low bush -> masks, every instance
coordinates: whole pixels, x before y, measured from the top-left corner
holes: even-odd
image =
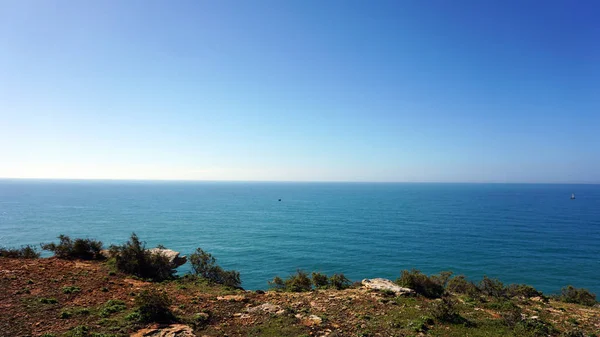
[[[225,270],[216,264],[216,259],[211,254],[206,252],[200,248],[197,248],[195,252],[190,255],[190,262],[192,266],[192,269],[195,275],[202,277],[210,281],[227,286],[237,288],[241,286],[241,281],[239,272],[232,270]]]
[[[129,241],[119,247],[114,245],[110,247],[110,256],[115,259],[115,265],[117,269],[126,273],[134,275],[142,278],[151,279],[155,281],[161,281],[173,278],[175,271],[168,258],[160,254],[153,254],[145,249],[145,244],[133,233]]]
[[[39,258],[40,254],[37,249],[29,245],[27,245],[20,248],[0,248],[0,257],[13,258],[22,258],[26,259]]]
[[[83,239],[79,238],[72,240],[69,236],[61,235],[57,238],[61,241],[58,244],[54,243],[42,244],[42,249],[45,250],[52,251],[56,257],[63,259],[82,259],[86,260],[101,259],[105,258],[99,253],[102,249],[102,242],[90,239]]]
[[[509,327],[513,328],[522,321],[522,309],[517,305],[511,301],[502,301],[495,304],[495,309],[499,311],[505,325],[509,326]]]
[[[518,335],[523,335],[544,336],[551,336],[556,335],[558,331],[556,329],[551,323],[538,318],[530,318],[521,320],[515,327],[514,330]]]
[[[268,281],[270,288],[276,291],[284,291],[285,289],[285,282],[281,277],[277,276],[275,276],[272,281]]]
[[[45,304],[55,304],[59,302],[56,299],[52,298],[40,298],[39,301],[40,303]]]
[[[512,297],[522,297],[526,298],[539,297],[544,297],[543,293],[537,290],[531,286],[523,284],[511,284],[505,288],[505,292],[507,296]]]
[[[348,278],[344,277],[346,276],[342,273],[338,274],[333,274],[329,279],[329,287],[332,288],[340,290],[349,288],[351,286],[352,282]]]
[[[557,299],[563,302],[579,304],[587,306],[593,306],[597,303],[596,299],[596,295],[588,290],[583,288],[576,288],[570,285],[561,289],[561,293]]]
[[[138,308],[137,311],[139,314],[140,321],[147,323],[154,322],[160,323],[173,321],[174,317],[169,308],[171,304],[171,302],[166,293],[158,291],[154,289],[144,290],[135,298],[135,303]]]
[[[457,307],[456,302],[448,297],[443,297],[439,300],[436,300],[431,306],[429,311],[432,317],[441,322],[452,323],[459,323],[463,320],[458,311],[456,307]]]
[[[293,274],[284,279],[278,276],[274,277],[271,281],[268,282],[270,288],[276,291],[301,292],[313,290],[313,285],[315,289],[326,289],[328,288],[341,290],[349,288],[353,283],[341,273],[339,274],[334,274],[329,277],[325,274],[317,272],[312,272],[309,277],[308,273],[299,269]]]
[[[298,270],[295,274],[290,275],[285,281],[285,286],[286,290],[293,292],[301,292],[308,291],[312,290],[312,284],[311,280],[306,272],[302,270]]]
[[[100,311],[100,316],[103,317],[107,317],[114,313],[120,312],[126,310],[127,308],[124,301],[118,300],[109,300],[103,307]]]
[[[312,272],[311,277],[312,275],[312,284],[316,287],[314,288],[321,289],[328,288],[329,286],[329,280],[327,276],[325,274],[317,272]]]
[[[498,298],[506,296],[506,291],[502,282],[497,279],[491,279],[486,276],[485,275],[480,282],[478,287],[482,294],[493,297]]]
[[[463,274],[458,276],[454,277],[449,280],[446,285],[446,290],[450,292],[455,293],[464,294],[474,298],[478,296],[480,292],[476,285],[471,281],[467,280]]]
[[[62,288],[62,292],[65,294],[69,294],[76,293],[80,292],[81,290],[79,287],[75,286],[66,286]]]
[[[396,283],[400,285],[414,290],[415,292],[428,298],[438,298],[443,295],[445,290],[443,285],[440,282],[440,277],[429,277],[418,270],[412,269],[411,271],[403,270],[399,279],[396,280]]]

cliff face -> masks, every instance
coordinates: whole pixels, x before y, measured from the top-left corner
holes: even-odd
[[[59,260],[54,258],[44,259],[0,259],[0,336],[128,336],[137,332],[137,336],[159,335],[159,329],[170,328],[173,336],[407,336],[421,335],[442,336],[589,336],[600,333],[600,308],[550,301],[546,303],[539,298],[523,299],[473,299],[463,296],[453,295],[445,300],[432,300],[412,295],[405,296],[392,292],[369,289],[365,287],[342,290],[322,290],[303,293],[255,292],[228,289],[193,279],[153,283],[137,280],[115,271],[106,263]],[[171,301],[169,321],[161,325],[154,323],[141,323],[135,296],[150,288],[166,293]]]

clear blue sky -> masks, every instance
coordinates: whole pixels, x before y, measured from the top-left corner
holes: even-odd
[[[0,3],[0,177],[147,179],[337,181],[540,182],[600,182],[600,1],[145,1],[39,1],[7,0]]]

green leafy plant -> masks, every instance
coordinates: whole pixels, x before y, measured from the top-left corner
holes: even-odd
[[[35,247],[29,245],[25,245],[18,249],[16,248],[0,248],[0,257],[13,258],[19,258],[28,259],[39,258],[40,254]]]
[[[443,295],[445,290],[443,286],[440,282],[440,278],[430,277],[422,273],[419,270],[413,269],[411,271],[403,270],[400,277],[396,282],[400,285],[414,290],[415,292],[428,298],[438,298]]]
[[[133,233],[129,241],[119,247],[114,245],[110,247],[110,256],[114,258],[116,268],[121,271],[130,274],[143,278],[151,279],[155,281],[161,281],[173,278],[175,271],[169,260],[166,256],[159,254],[153,254],[145,249],[145,244]]]
[[[69,236],[61,235],[57,238],[61,241],[58,244],[54,243],[42,244],[42,249],[45,250],[52,251],[56,257],[63,259],[82,259],[86,260],[101,259],[105,258],[99,253],[102,249],[102,242],[90,239],[83,239],[79,238],[72,240]]]
[[[197,248],[195,252],[190,255],[190,261],[194,274],[216,283],[236,288],[241,285],[241,281],[239,272],[232,270],[225,270],[216,264],[216,259],[211,254],[206,252],[200,248]]]
[[[318,289],[323,289],[328,287],[329,285],[329,280],[327,276],[325,274],[317,272],[312,272],[311,277],[312,275],[312,284]]]
[[[135,303],[138,308],[137,311],[139,313],[140,321],[148,323],[149,322],[167,322],[171,321],[175,318],[169,308],[171,304],[171,302],[166,293],[158,291],[154,289],[144,290],[135,298]]]
[[[454,277],[449,280],[446,285],[446,290],[453,293],[457,293],[464,294],[468,295],[472,297],[477,297],[480,293],[478,287],[472,282],[466,279],[465,275],[461,275]]]
[[[75,286],[66,286],[62,288],[62,292],[65,294],[70,294],[79,292],[82,290],[79,287]]]
[[[583,305],[588,306],[593,306],[597,303],[596,299],[596,295],[588,290],[583,288],[576,288],[570,285],[561,289],[561,293],[558,297],[558,300],[568,303],[574,303]]]
[[[349,288],[351,285],[351,281],[342,273],[338,274],[333,274],[333,275],[329,277],[329,286],[332,288],[340,290]]]

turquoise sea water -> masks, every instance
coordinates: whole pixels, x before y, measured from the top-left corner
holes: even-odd
[[[478,279],[484,275],[500,278],[505,283],[527,283],[552,294],[568,283],[600,293],[600,185],[478,184],[291,183],[73,181],[0,180],[0,246],[11,247],[53,241],[58,234],[99,239],[106,244],[125,242],[133,231],[151,246],[161,245],[188,254],[198,246],[212,253],[220,265],[240,271],[244,288],[265,289],[269,279],[276,275],[286,276],[298,268],[329,273],[342,272],[354,280],[373,277],[397,278],[401,269],[417,268],[428,273],[450,270]],[[179,271],[185,272],[189,266],[182,266]],[[578,198],[569,200],[572,192]]]

